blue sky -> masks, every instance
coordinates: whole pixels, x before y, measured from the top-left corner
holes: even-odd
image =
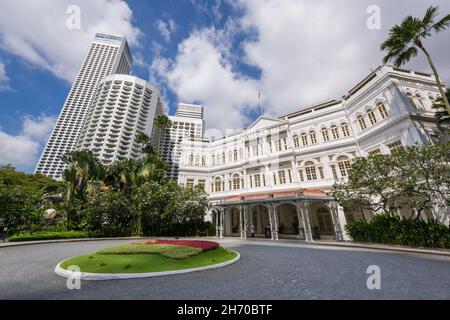
[[[259,115],[259,91],[266,114],[276,116],[329,98],[338,98],[381,63],[382,54],[378,48],[391,26],[408,14],[422,16],[429,4],[440,5],[441,15],[450,13],[450,2],[443,0],[374,1],[358,0],[333,1],[309,0],[282,0],[274,1],[252,0],[154,0],[150,1],[138,0],[122,1],[105,0],[0,0],[0,165],[9,163],[26,172],[32,171],[63,104],[75,76],[95,32],[108,32],[127,36],[134,57],[133,74],[153,82],[160,87],[169,113],[173,114],[177,102],[204,103],[207,129],[222,131],[245,127]],[[450,83],[450,60],[448,56],[450,41],[450,31],[446,31],[426,42],[444,80]],[[80,8],[80,29],[67,29],[68,9],[71,4]],[[371,29],[366,26],[371,15],[370,5],[376,5],[380,10],[380,28]],[[406,67],[429,72],[425,59],[419,56]]]

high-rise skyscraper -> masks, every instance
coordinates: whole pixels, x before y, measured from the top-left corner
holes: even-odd
[[[65,166],[60,158],[62,155],[75,149],[81,129],[85,120],[93,95],[99,83],[107,76],[113,74],[129,74],[131,70],[132,58],[126,39],[121,36],[102,34],[97,33],[89,50],[76,79],[65,102],[54,129],[50,137],[38,163],[35,172],[40,173],[55,178],[59,179]]]
[[[145,80],[132,76],[115,74],[107,77],[99,84],[93,97],[76,149],[90,149],[104,165],[127,158],[137,159],[141,154],[141,146],[137,139],[140,132],[149,135],[157,148],[161,131],[154,123],[156,117],[163,114],[163,108],[158,88]]]
[[[177,110],[175,116],[168,116],[172,123],[171,128],[165,131],[164,136],[160,145],[160,151],[162,159],[171,166],[171,170],[168,173],[168,177],[174,179],[178,179],[178,169],[182,145],[181,143],[184,138],[191,137],[203,137],[204,133],[203,106],[183,103],[179,103],[177,106]]]

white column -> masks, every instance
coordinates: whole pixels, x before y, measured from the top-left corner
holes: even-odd
[[[244,205],[243,210],[243,227],[244,225],[243,232],[243,239],[247,239],[248,227],[247,210],[247,209]]]
[[[291,161],[291,170],[293,181],[293,183],[301,183],[299,173],[297,169],[297,163],[294,157],[294,160]]]
[[[331,201],[328,205],[330,210],[331,218],[332,216],[333,228],[334,228],[336,241],[343,241],[343,234],[341,224],[338,215],[337,203],[333,201]]]
[[[214,212],[216,220],[216,237],[219,238],[219,223],[220,215],[220,211],[216,211],[216,209]]]
[[[299,228],[298,233],[299,231],[299,236],[300,240],[306,240],[306,236],[305,229],[306,231],[304,217],[302,213],[301,205],[300,201],[296,201],[296,208],[297,216],[299,224]],[[302,233],[302,229],[303,227],[303,231]]]
[[[269,220],[271,233],[271,240],[274,240],[273,225],[272,212],[272,208],[271,204],[269,204],[267,209],[268,209]]]
[[[239,206],[239,221],[240,235],[240,239],[243,239],[243,228],[244,230],[243,223],[244,225],[243,218],[243,210],[242,206]]]
[[[301,209],[302,209],[302,213],[303,221],[305,225],[305,233],[306,241],[312,242],[314,241],[312,232],[311,227],[310,221],[309,210],[310,201],[303,201]]]
[[[347,223],[345,215],[344,208],[338,204],[337,205],[336,207],[337,211],[337,215],[339,223],[341,228],[342,236],[342,240],[345,241],[350,241],[351,239],[345,231],[345,226]]]
[[[221,208],[220,215],[220,221],[219,234],[219,238],[224,238],[224,234],[223,236],[224,230],[224,222],[225,210],[226,210],[225,208]]]
[[[272,212],[274,220],[274,240],[279,240],[278,231],[278,217],[277,210],[279,210],[272,205]]]

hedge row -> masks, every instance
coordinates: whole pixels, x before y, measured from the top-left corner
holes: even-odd
[[[89,238],[95,236],[89,232],[81,231],[70,231],[52,232],[48,232],[42,231],[44,232],[25,233],[14,235],[9,238],[10,243],[11,242],[25,241],[44,240],[62,239],[83,238]]]
[[[386,244],[403,245],[419,247],[427,247],[450,248],[450,228],[438,222],[434,221],[425,222],[419,219],[408,219],[386,214],[374,215],[370,222],[363,220],[345,225],[346,231],[353,240],[359,242],[368,242]]]
[[[44,240],[86,238],[104,237],[127,236],[131,236],[131,234],[109,234],[104,232],[74,231],[38,231],[31,233],[22,233],[14,235],[9,238],[9,241],[14,242],[23,241]],[[176,236],[180,237],[187,236],[205,236],[207,230],[208,236],[215,236],[215,226],[209,222],[203,221],[189,221],[189,222],[173,224],[165,228],[161,228],[154,232],[146,233],[145,236]]]

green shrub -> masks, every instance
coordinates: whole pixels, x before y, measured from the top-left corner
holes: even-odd
[[[85,238],[94,237],[95,235],[91,233],[82,231],[64,231],[60,232],[47,232],[25,233],[19,234],[11,236],[9,239],[10,242],[26,241],[41,240],[64,239],[81,238]]]
[[[346,225],[346,231],[353,240],[359,242],[367,242],[424,247],[429,247],[450,248],[450,229],[446,226],[438,222],[433,220],[426,222],[424,220],[403,218],[387,214],[374,215],[370,222],[363,220],[352,223]]]
[[[202,232],[208,231],[208,236],[215,236],[215,227],[212,223],[208,221],[198,220],[191,220],[186,222],[178,223],[173,223],[168,225],[163,228],[158,229],[157,231],[151,232],[146,235],[151,236],[197,236],[197,232]]]
[[[128,198],[122,194],[109,191],[106,191],[92,196],[86,204],[84,211],[85,220],[88,230],[93,231],[99,230],[103,233],[111,237],[118,236],[130,236],[132,233],[132,226],[135,216],[130,209],[131,205]]]

